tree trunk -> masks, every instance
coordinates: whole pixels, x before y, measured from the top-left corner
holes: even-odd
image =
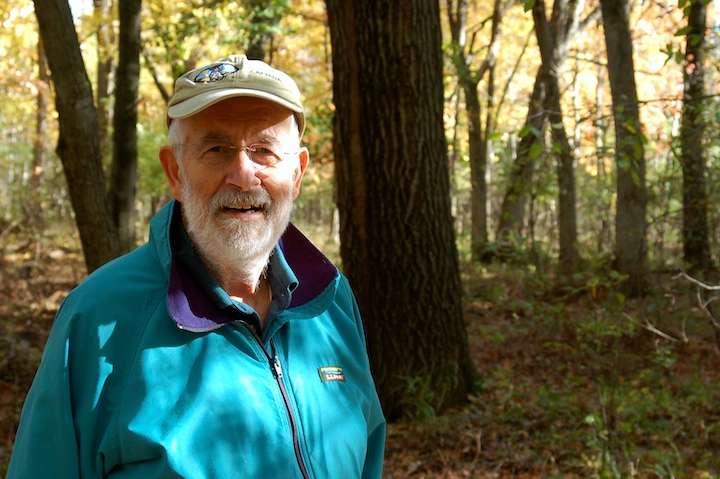
[[[136,215],[135,202],[138,153],[137,138],[137,108],[140,66],[141,0],[124,0],[119,3],[120,26],[119,31],[119,53],[113,122],[114,127],[112,171],[110,189],[111,212],[119,234],[120,249],[122,253],[131,251],[135,246],[135,219]]]
[[[515,0],[510,0],[504,4],[501,0],[495,0],[492,21],[490,43],[487,56],[480,68],[473,73],[471,66],[473,62],[472,45],[467,45],[467,1],[458,0],[457,5],[452,1],[447,2],[447,11],[454,51],[453,59],[459,78],[459,83],[465,96],[468,126],[469,159],[471,174],[471,251],[473,259],[481,261],[486,250],[488,239],[488,224],[489,212],[487,170],[491,148],[489,137],[493,130],[483,132],[481,113],[482,109],[478,87],[483,76],[494,68],[500,40],[500,26],[505,10],[513,4]],[[488,128],[493,129],[493,103],[492,91],[494,86],[489,79],[488,86],[489,93],[487,106],[486,123]]]
[[[56,107],[59,117],[59,137],[57,152],[62,162],[83,248],[87,269],[91,271],[117,256],[119,252],[116,229],[109,212],[105,179],[102,166],[99,137],[99,126],[92,91],[80,50],[78,38],[74,26],[68,0],[34,0],[36,14],[42,39],[44,43],[56,93]]]
[[[264,0],[249,0],[248,5],[251,10],[249,34],[250,38],[246,54],[248,58],[260,60],[272,63],[272,39],[273,41],[272,27],[278,23],[278,18],[273,9],[274,1]]]
[[[460,276],[450,206],[447,148],[444,136],[442,62],[439,4],[433,1],[414,0],[400,3],[384,0],[365,0],[354,2],[327,0],[333,55],[335,118],[334,146],[341,230],[341,253],[344,269],[353,284],[365,323],[373,369],[385,413],[390,420],[431,413],[464,403],[473,386],[474,370],[469,355],[462,313]]]
[[[547,116],[543,109],[546,93],[545,74],[539,69],[536,77],[524,128],[525,134],[521,139],[517,149],[517,153],[511,167],[508,185],[503,198],[496,235],[497,241],[506,243],[512,240],[515,235],[522,235],[525,212],[525,205],[532,187],[532,178],[534,170],[535,157],[531,155],[533,145],[543,141],[543,132],[547,125]]]
[[[645,287],[647,260],[646,229],[646,199],[644,146],[644,139],[641,128],[634,71],[632,38],[629,26],[627,0],[601,0],[601,5],[607,53],[607,66],[610,83],[616,136],[617,190],[615,258],[615,270],[629,277],[624,292],[630,296],[642,295]]]
[[[487,157],[482,155],[484,141],[481,114],[481,105],[478,90],[478,81],[474,79],[465,79],[461,76],[459,81],[465,94],[468,125],[469,158],[471,178],[471,253],[474,260],[480,260],[487,246],[488,238],[487,223],[488,213],[486,207],[486,202],[488,193],[486,179]]]
[[[103,160],[111,157],[111,135],[110,131],[111,115],[111,105],[112,75],[114,67],[113,52],[115,48],[112,11],[113,5],[113,0],[94,0],[94,11],[98,27],[96,32],[97,44],[97,83],[96,100],[100,130],[100,141]]]
[[[38,76],[36,110],[36,129],[33,144],[33,156],[32,169],[30,177],[30,200],[27,211],[33,232],[39,237],[45,225],[44,211],[42,207],[42,186],[44,174],[45,152],[45,143],[47,136],[48,119],[49,83],[50,82],[44,45],[41,38],[39,38],[37,51],[38,55]]]
[[[690,2],[686,40],[684,83],[683,115],[680,139],[682,152],[681,161],[683,173],[683,237],[684,259],[690,271],[697,272],[710,267],[707,212],[708,201],[705,177],[706,173],[706,165],[704,154],[705,123],[703,117],[704,73],[704,56],[706,21],[706,3],[700,0]]]
[[[565,60],[570,43],[580,29],[596,16],[592,11],[585,20],[580,21],[579,16],[585,4],[580,0],[555,0],[553,11],[549,26],[543,13],[542,27],[548,31],[537,33],[539,39],[550,43],[544,48],[550,48],[552,53],[546,52],[543,62],[537,74],[524,129],[526,134],[521,141],[516,159],[512,165],[510,179],[502,204],[497,236],[499,241],[507,241],[515,234],[522,234],[525,212],[525,204],[532,186],[531,182],[536,154],[539,148],[534,145],[543,143],[549,112],[555,113],[552,124],[561,124],[562,117],[556,107],[560,100],[555,101],[553,90],[557,90],[557,74]],[[566,207],[564,228],[573,228],[569,217],[573,214]],[[573,194],[566,183],[564,195]],[[566,239],[574,243],[572,236],[566,231]],[[563,134],[567,140],[567,134],[555,131],[554,135]],[[574,255],[574,253],[564,248],[567,254]],[[552,62],[551,66],[545,65],[547,60]]]
[[[546,79],[547,91],[544,108],[547,113],[551,127],[551,135],[558,158],[558,164],[559,216],[558,220],[559,232],[559,272],[561,276],[569,276],[579,267],[580,257],[577,248],[577,222],[574,173],[575,163],[570,143],[563,122],[558,79],[558,58],[566,55],[555,47],[555,41],[546,17],[544,0],[536,0],[532,9],[538,43],[541,53],[543,74]],[[585,2],[572,2],[572,8],[568,10],[565,4],[561,6],[561,15],[579,11]],[[575,29],[576,22],[568,23],[567,18],[574,18],[570,15],[563,21],[556,21],[564,25],[562,30],[566,35]]]

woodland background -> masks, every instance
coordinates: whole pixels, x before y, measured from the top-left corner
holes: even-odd
[[[61,31],[63,0],[37,2],[37,6],[0,0],[0,47],[5,63],[0,75],[0,289],[0,476],[4,475],[21,406],[56,311],[65,294],[105,259],[94,250],[104,236],[119,243],[103,252],[110,258],[144,240],[150,216],[169,198],[156,150],[165,143],[165,105],[175,77],[187,69],[240,50],[264,59],[298,79],[308,114],[307,143],[312,159],[293,218],[349,276],[358,292],[383,402],[390,419],[386,477],[717,477],[720,472],[720,324],[713,313],[720,231],[717,208],[720,120],[717,85],[720,48],[714,3],[641,1],[472,2],[294,1],[73,1],[71,25],[83,63],[61,71],[73,52],[59,40],[43,45],[38,32]],[[104,180],[92,183],[113,199],[89,200],[93,187],[74,188],[83,143],[73,157],[63,139],[63,79],[84,72],[92,89],[91,113],[77,119],[96,118],[97,158]],[[113,212],[115,224],[88,240],[77,196]],[[135,18],[137,70],[128,72],[122,49]],[[347,131],[359,132],[364,159],[352,155]],[[383,342],[398,330],[409,331],[401,344]],[[360,230],[372,232],[364,244],[354,236]],[[123,187],[117,180],[135,168]],[[365,107],[353,112],[353,96]],[[383,305],[379,312],[366,297]]]

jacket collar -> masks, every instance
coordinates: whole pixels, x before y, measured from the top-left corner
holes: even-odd
[[[168,311],[177,324],[179,328],[196,332],[207,332],[218,328],[225,324],[241,319],[246,319],[253,314],[250,308],[243,310],[243,306],[233,302],[217,301],[218,295],[207,294],[207,270],[203,274],[186,267],[178,256],[177,245],[173,243],[173,228],[178,226],[182,229],[180,204],[173,200],[157,214],[166,221],[152,220],[151,225],[151,236],[157,243],[158,252],[164,252],[169,257],[167,262],[169,279],[168,290]],[[338,274],[337,268],[291,223],[279,242],[272,260],[272,269],[277,272],[273,291],[277,289],[278,281],[285,286],[279,288],[287,297],[279,298],[288,309],[301,310],[303,306],[313,303],[311,310],[313,315],[328,308],[333,295],[322,294],[332,285]],[[322,298],[322,304],[318,304],[317,298]],[[159,234],[152,234],[160,227]]]

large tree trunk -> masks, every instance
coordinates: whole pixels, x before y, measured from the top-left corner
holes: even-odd
[[[615,270],[628,276],[625,291],[629,296],[641,295],[645,288],[647,260],[646,229],[646,201],[644,139],[641,128],[634,71],[632,39],[628,19],[629,14],[627,0],[601,0],[601,5],[607,53],[607,65],[611,89],[616,137],[617,191],[616,218]]]
[[[114,128],[112,169],[110,187],[110,202],[112,215],[118,230],[121,253],[131,251],[135,246],[135,219],[136,215],[135,202],[138,153],[137,140],[137,106],[140,66],[141,0],[121,0],[119,4],[120,31],[119,53],[113,122]]]
[[[117,256],[119,252],[116,229],[109,212],[105,179],[101,161],[98,120],[91,86],[81,54],[68,0],[34,0],[36,14],[42,39],[44,43],[56,93],[56,107],[59,117],[59,137],[57,152],[62,162],[83,248],[87,269],[91,271]]]
[[[441,36],[438,2],[417,0],[399,3],[386,0],[365,0],[354,2],[327,0],[333,55],[335,118],[334,145],[341,230],[341,253],[344,268],[354,287],[365,323],[373,369],[385,413],[390,420],[425,413],[464,403],[473,386],[474,370],[469,355],[462,313],[460,277],[449,197],[450,186],[447,151],[444,134]]]
[[[684,258],[689,269],[694,272],[710,267],[707,212],[708,198],[705,178],[706,166],[704,155],[704,143],[705,123],[703,117],[704,71],[704,58],[706,19],[706,5],[703,0],[691,1],[688,18],[688,31],[686,35],[686,49],[684,79],[683,117],[680,137],[682,152],[681,161],[683,172],[683,238]]]

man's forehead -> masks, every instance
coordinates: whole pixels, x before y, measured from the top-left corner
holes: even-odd
[[[264,135],[275,137],[285,136],[291,133],[294,124],[292,121],[293,113],[288,109],[268,101],[249,99],[254,101],[245,101],[245,99],[230,99],[211,106],[187,119],[189,124],[189,134],[199,134],[206,137],[212,132],[215,136],[222,137],[226,136],[231,137],[238,134],[255,136]]]
[[[267,100],[251,97],[236,97],[221,101],[213,105],[198,113],[197,115],[211,115],[209,116],[231,119],[235,118],[241,120],[264,119],[262,118],[273,119],[276,123],[284,119],[289,118],[294,114],[291,110],[281,105]]]

